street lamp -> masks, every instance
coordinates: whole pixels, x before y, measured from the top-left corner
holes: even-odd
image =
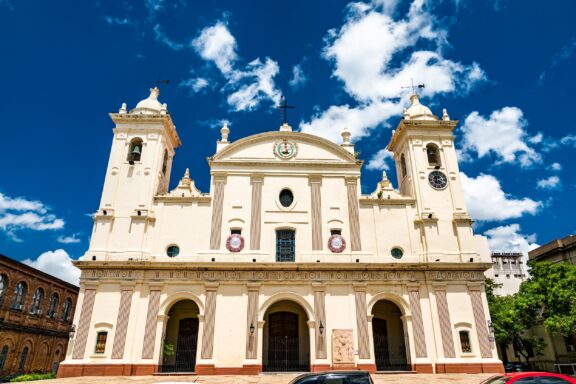
[[[70,328],[70,330],[69,334],[70,338],[73,338],[76,331],[76,327],[75,324],[72,324]]]
[[[250,332],[250,334],[254,334],[255,328],[253,324],[252,322],[249,328]]]
[[[323,335],[324,330],[324,326],[321,320],[320,322],[319,329],[320,335]]]

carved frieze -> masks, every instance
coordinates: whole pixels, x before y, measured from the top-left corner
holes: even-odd
[[[332,333],[332,358],[334,366],[345,364],[353,364],[355,360],[354,357],[354,352],[353,329],[334,329]]]

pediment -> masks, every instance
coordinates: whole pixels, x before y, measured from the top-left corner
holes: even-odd
[[[356,165],[357,161],[354,155],[336,144],[317,136],[299,132],[268,132],[247,137],[229,144],[212,157],[211,162],[265,162],[290,163],[334,163]],[[286,143],[284,147],[277,147]]]

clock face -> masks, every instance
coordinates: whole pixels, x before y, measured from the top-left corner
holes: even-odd
[[[447,183],[447,178],[445,174],[440,171],[432,171],[429,175],[428,180],[432,187],[436,189],[442,189],[446,187]]]
[[[294,143],[290,142],[286,140],[283,140],[283,141],[274,145],[274,155],[281,159],[289,159],[295,156],[297,152],[297,145]]]

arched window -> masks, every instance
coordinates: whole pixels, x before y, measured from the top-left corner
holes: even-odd
[[[168,151],[165,149],[164,153],[162,169],[162,173],[165,175],[166,175],[168,163]]]
[[[140,161],[142,153],[142,140],[138,138],[136,138],[131,141],[128,154],[127,160],[131,163],[138,161]]]
[[[55,318],[57,310],[59,299],[59,297],[57,293],[53,293],[51,296],[48,310],[47,315],[47,317],[51,318]]]
[[[405,177],[407,173],[407,171],[406,162],[405,157],[403,153],[401,156],[401,167],[402,177]]]
[[[459,334],[461,347],[462,353],[470,353],[473,351],[472,350],[469,333],[468,331],[460,331]]]
[[[0,307],[3,305],[4,299],[6,295],[8,287],[8,279],[6,275],[2,274],[0,276]]]
[[[30,313],[34,315],[40,315],[42,311],[41,312],[44,296],[44,292],[42,288],[38,288],[34,293],[32,303],[30,310]]]
[[[14,296],[11,307],[13,309],[19,310],[23,310],[24,302],[26,294],[27,288],[26,284],[23,282],[19,282],[16,286],[14,290]]]
[[[64,303],[64,306],[62,312],[61,321],[68,322],[70,321],[70,317],[71,311],[72,302],[70,298],[67,298]]]
[[[97,337],[95,349],[95,353],[102,354],[105,352],[107,336],[107,332],[103,331],[97,333]]]
[[[24,371],[26,364],[27,359],[29,351],[29,347],[25,347],[22,352],[20,361],[19,366],[19,371]]]
[[[440,166],[441,164],[440,156],[438,147],[434,144],[428,144],[426,147],[426,151],[428,162],[430,166]]]
[[[7,357],[9,350],[9,348],[6,344],[2,349],[0,353],[0,372],[4,369],[4,365],[7,359]]]

